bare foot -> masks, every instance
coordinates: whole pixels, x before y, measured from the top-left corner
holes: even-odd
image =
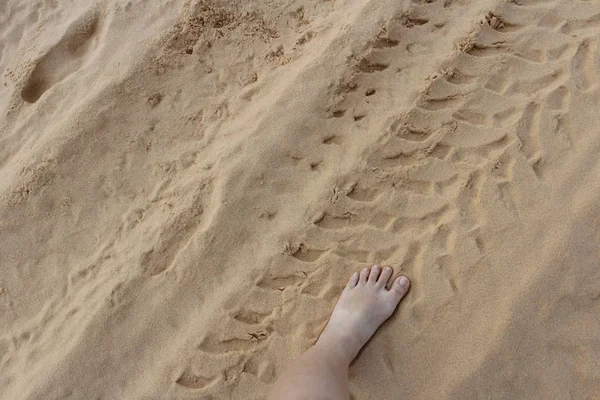
[[[383,322],[392,315],[400,301],[408,291],[411,282],[405,277],[398,277],[393,283],[389,291],[386,286],[393,272],[390,267],[386,267],[382,270],[377,264],[370,268],[365,268],[359,273],[353,273],[346,287],[342,293],[327,325],[316,344],[322,351],[330,351],[344,358],[349,364]]]

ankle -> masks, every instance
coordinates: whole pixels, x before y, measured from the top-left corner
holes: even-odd
[[[320,351],[325,352],[333,358],[335,358],[349,365],[356,356],[362,347],[363,343],[356,336],[340,334],[339,333],[331,334],[325,329],[315,345]]]

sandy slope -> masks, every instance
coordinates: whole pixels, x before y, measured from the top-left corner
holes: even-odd
[[[413,279],[411,294],[351,366],[353,399],[518,399],[600,399],[600,155],[600,3],[581,0],[380,0],[160,1],[6,0],[0,3],[0,269],[0,399],[260,399],[288,362],[316,340],[349,273],[369,263],[389,264]]]

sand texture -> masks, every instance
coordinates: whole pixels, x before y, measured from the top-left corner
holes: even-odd
[[[600,2],[586,0],[0,0],[0,379],[0,400],[106,399],[262,399],[288,362],[315,342],[350,274],[368,264],[390,265],[412,279],[411,293],[350,367],[352,399],[600,399]]]

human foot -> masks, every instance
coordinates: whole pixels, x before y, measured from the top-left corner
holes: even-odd
[[[410,284],[408,278],[402,276],[395,279],[389,291],[386,286],[393,272],[390,267],[386,267],[382,270],[377,264],[370,268],[364,268],[359,274],[355,272],[351,277],[346,287],[343,291],[335,307],[328,323],[316,344],[324,350],[333,351],[345,358],[349,364],[383,322],[389,318],[395,310],[400,301],[408,291]]]

